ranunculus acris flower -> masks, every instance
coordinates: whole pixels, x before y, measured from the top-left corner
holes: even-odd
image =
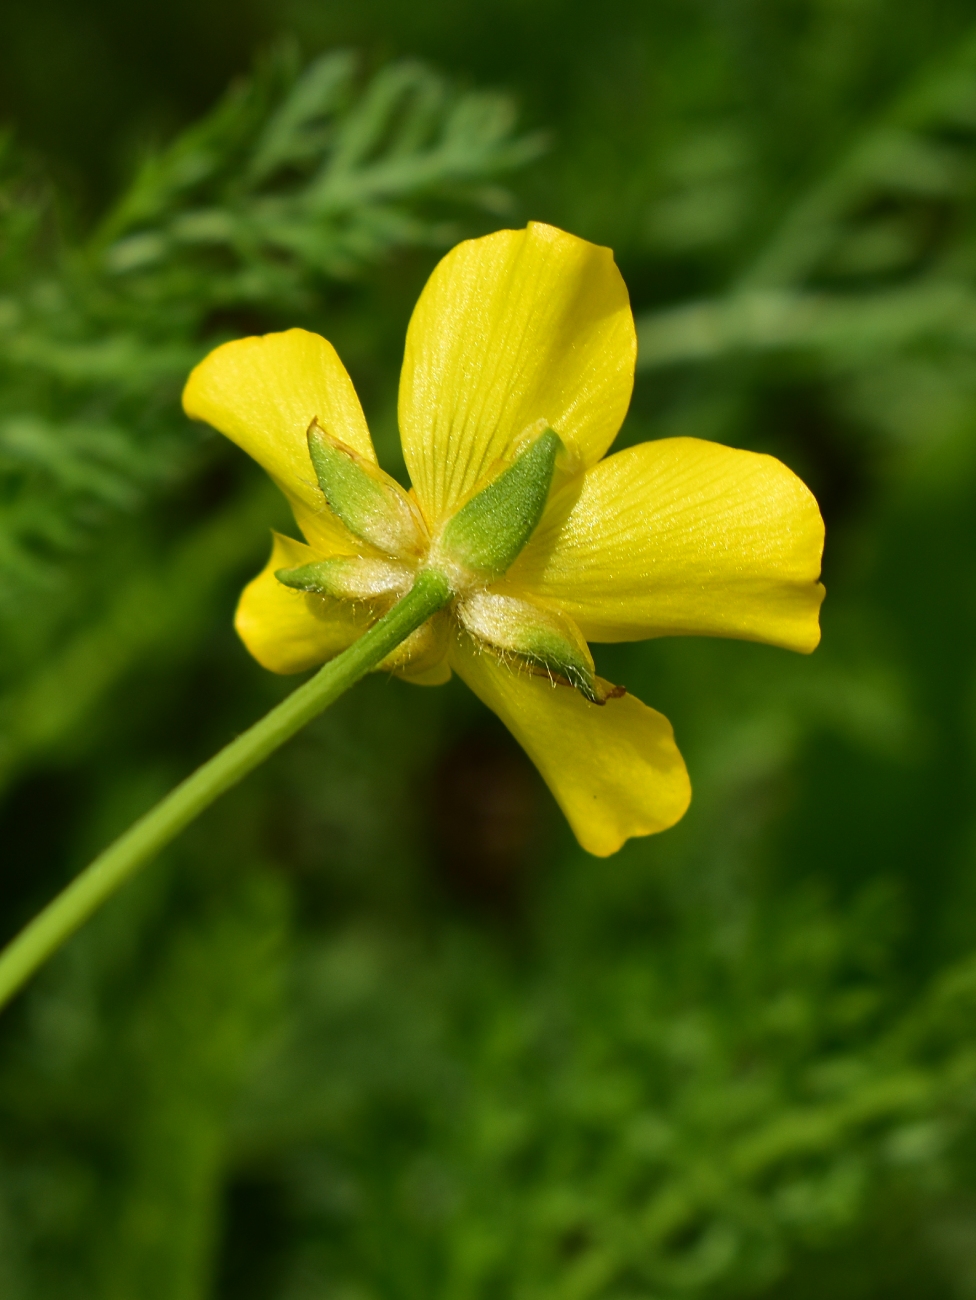
[[[626,414],[632,391],[637,341],[627,291],[609,251],[548,226],[534,223],[460,244],[441,261],[422,292],[408,330],[398,406],[404,455],[413,485],[408,493],[379,468],[359,400],[334,348],[320,336],[299,330],[225,343],[193,370],[183,398],[187,413],[214,425],[256,459],[285,491],[307,543],[276,535],[270,562],[242,594],[235,625],[249,650],[267,669],[288,674],[320,665],[347,647],[412,587],[418,573],[435,570],[447,578],[451,602],[403,642],[382,666],[418,683],[441,684],[455,671],[506,724],[540,770],[584,848],[610,855],[629,837],[663,830],[681,818],[690,800],[690,781],[666,718],[596,675],[587,644],[689,634],[746,638],[809,653],[817,644],[823,526],[815,498],[790,470],[773,458],[686,437],[647,442],[604,458]]]

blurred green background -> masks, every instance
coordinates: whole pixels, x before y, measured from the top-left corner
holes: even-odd
[[[4,938],[179,777],[292,688],[249,660],[230,628],[237,591],[265,560],[268,526],[289,526],[283,505],[247,458],[178,413],[185,372],[218,339],[300,323],[329,335],[352,371],[385,465],[399,473],[394,396],[406,319],[435,258],[457,238],[538,217],[613,247],[630,289],[642,341],[635,402],[618,444],[683,433],[779,454],[817,492],[828,526],[823,646],[809,659],[751,644],[677,640],[597,649],[597,667],[672,718],[696,791],[683,824],[603,862],[581,853],[518,747],[457,682],[436,691],[370,678],[213,809],[54,960],[0,1024],[0,1294],[7,1300],[708,1300],[713,1297],[964,1300],[976,1292],[976,29],[962,0],[615,0],[600,7],[567,0],[277,0],[4,0],[0,19],[0,379],[0,759]]]

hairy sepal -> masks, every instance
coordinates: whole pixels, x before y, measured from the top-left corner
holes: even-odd
[[[541,519],[549,494],[562,444],[557,434],[548,428],[524,447],[517,457],[490,482],[467,501],[447,522],[435,547],[438,558],[486,579],[502,575],[519,555]]]
[[[343,601],[364,602],[396,598],[409,590],[413,580],[413,572],[409,567],[378,559],[353,557],[336,557],[295,567],[276,570],[275,577],[286,586],[307,593],[326,595]]]
[[[419,557],[425,549],[424,531],[419,512],[404,489],[377,465],[321,427],[316,417],[307,429],[309,452],[320,488],[330,509],[353,535],[390,557]]]
[[[517,598],[487,591],[478,591],[461,600],[457,607],[458,618],[467,632],[482,646],[503,656],[509,656],[531,671],[548,676],[556,683],[572,686],[592,703],[601,704],[624,693],[623,689],[612,685],[597,676],[588,646],[573,621],[560,611]]]

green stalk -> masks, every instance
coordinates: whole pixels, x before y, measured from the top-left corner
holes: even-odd
[[[411,591],[349,648],[328,663],[312,678],[177,786],[98,857],[49,904],[0,953],[0,1004],[2,1008],[47,959],[95,912],[97,908],[209,806],[384,659],[400,643],[449,601],[451,594],[447,579],[434,570],[420,572]]]

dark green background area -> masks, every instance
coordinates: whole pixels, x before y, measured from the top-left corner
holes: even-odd
[[[40,239],[80,249],[144,158],[193,123],[270,49],[291,41],[306,61],[331,48],[356,48],[368,73],[399,57],[424,59],[464,88],[494,87],[515,97],[521,130],[546,132],[546,152],[503,178],[512,203],[457,216],[456,234],[539,218],[615,248],[642,332],[641,369],[620,444],[685,434],[779,455],[814,488],[828,525],[823,645],[808,659],[758,645],[681,639],[595,648],[598,668],[671,718],[696,790],[685,822],[604,862],[582,854],[519,748],[457,681],[433,691],[372,677],[210,812],[62,952],[0,1025],[0,1295],[108,1300],[669,1300],[730,1297],[967,1300],[976,1290],[976,818],[976,324],[976,68],[969,6],[949,0],[709,0],[591,5],[524,0],[489,3],[83,3],[7,0],[0,11],[0,121],[11,125],[28,180],[2,212],[42,191],[56,195]],[[251,663],[230,628],[237,591],[264,561],[268,525],[289,527],[283,507],[236,449],[202,437],[179,467],[85,527],[59,581],[1,601],[0,731],[15,737],[0,820],[0,925],[6,937],[130,820],[291,687]],[[330,335],[352,371],[385,464],[398,470],[394,393],[408,312],[440,250],[421,241],[324,280],[309,298],[212,307],[204,272],[185,292],[202,307],[178,323],[174,297],[126,311],[153,346],[299,322]],[[738,292],[802,304],[802,326],[729,323],[720,346],[682,350],[680,308],[722,312]],[[187,438],[168,379],[144,399],[106,397],[93,379],[71,420],[128,419],[147,463],[152,416]],[[0,337],[0,416],[67,410],[69,382],[18,378]],[[11,535],[20,480],[0,421],[0,536]],[[80,263],[52,255],[50,275],[74,284]],[[99,305],[93,338],[122,319]],[[934,312],[932,293],[955,294],[952,312]]]

